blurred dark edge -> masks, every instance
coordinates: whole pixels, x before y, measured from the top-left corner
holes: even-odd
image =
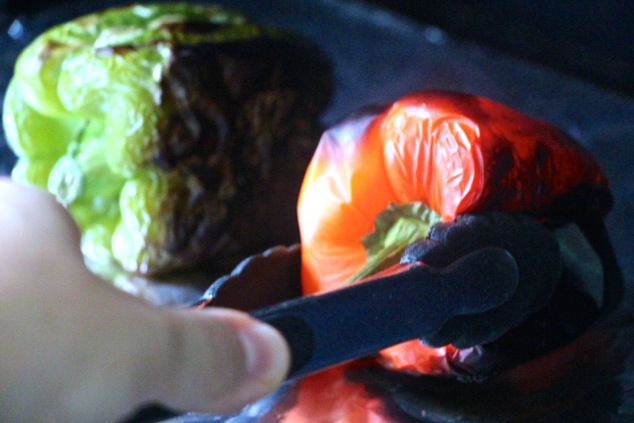
[[[540,0],[536,1],[514,0],[362,0],[396,12],[421,23],[435,26],[459,38],[484,45],[508,55],[515,56],[588,81],[603,88],[634,97],[634,8],[629,0]],[[72,5],[73,0],[0,0],[0,29],[17,16],[38,13],[48,6]]]
[[[628,0],[539,0],[535,1],[515,0],[367,0],[423,23],[436,26],[455,36],[487,46],[508,55],[519,57],[585,80],[609,90],[615,91],[634,97],[634,4]]]

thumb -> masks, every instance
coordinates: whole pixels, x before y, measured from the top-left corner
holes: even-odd
[[[44,411],[62,417],[49,421],[116,421],[145,405],[158,403],[175,410],[223,414],[232,412],[275,390],[286,376],[291,356],[284,338],[272,327],[259,322],[242,312],[221,308],[204,310],[157,308],[115,289],[103,281],[93,280],[75,290],[72,304],[57,313],[60,326],[66,328],[63,336],[57,335],[48,341],[53,347],[31,349],[33,357],[25,361],[25,368],[42,368],[28,363],[55,363],[37,374],[32,380],[43,380],[44,396],[57,406]],[[82,280],[91,280],[87,274]],[[43,328],[46,334],[51,329]]]
[[[36,190],[20,187],[0,178],[0,270],[0,336],[0,421],[92,422],[115,421],[144,403],[159,402],[176,409],[220,413],[232,411],[274,390],[285,376],[289,363],[289,351],[282,336],[271,327],[255,321],[243,313],[224,309],[194,310],[156,308],[115,288],[89,271],[85,265],[79,246],[79,231],[68,213],[48,195]]]
[[[181,410],[210,412],[224,414],[235,410],[275,390],[283,380],[288,370],[290,359],[288,348],[284,339],[274,328],[251,318],[244,313],[226,309],[208,309],[204,310],[181,310],[165,312],[165,332],[167,342],[163,344],[164,350],[156,362],[159,366],[156,370],[162,382],[156,398],[168,407]],[[144,379],[149,385],[139,387],[142,391],[153,392],[153,378],[149,375]]]

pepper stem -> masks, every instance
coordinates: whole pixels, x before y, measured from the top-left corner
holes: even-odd
[[[348,283],[352,283],[370,276],[400,262],[400,258],[405,249],[414,242],[424,239],[432,226],[441,221],[440,216],[421,202],[414,202],[397,205],[391,204],[382,212],[375,218],[375,230],[361,239],[366,249],[367,260],[365,265],[349,279]]]

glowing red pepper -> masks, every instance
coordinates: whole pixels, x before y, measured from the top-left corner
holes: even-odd
[[[583,185],[607,187],[607,181],[601,169],[586,150],[564,133],[546,122],[529,117],[491,100],[460,93],[431,91],[409,95],[397,101],[380,114],[366,118],[367,128],[359,118],[354,124],[344,124],[324,134],[305,176],[298,206],[298,212],[302,241],[302,281],[304,292],[308,294],[337,288],[366,263],[366,251],[360,241],[374,229],[375,218],[392,204],[419,202],[428,207],[446,221],[451,221],[460,213],[494,210],[542,214],[562,195]]]
[[[413,94],[400,99],[379,113],[364,115],[342,123],[324,134],[309,167],[303,184],[298,207],[302,244],[302,284],[305,295],[339,288],[367,263],[368,257],[363,241],[375,228],[375,219],[392,205],[419,203],[435,212],[444,221],[451,221],[460,213],[495,210],[543,215],[565,194],[584,186],[607,188],[607,181],[601,169],[586,150],[564,133],[546,122],[529,117],[491,100],[460,93],[431,91]],[[442,371],[444,350],[432,350],[416,340],[381,351],[386,366],[425,373]],[[599,214],[606,212],[609,204],[599,204]],[[579,204],[571,204],[572,209],[579,208]]]
[[[610,208],[608,184],[603,172],[587,151],[564,133],[546,122],[532,118],[490,100],[465,94],[433,91],[409,95],[378,112],[358,116],[336,126],[324,134],[305,176],[298,206],[298,213],[302,242],[302,285],[305,295],[341,288],[354,274],[367,265],[367,238],[375,229],[375,219],[387,209],[413,203],[421,204],[437,215],[438,220],[451,221],[459,214],[493,210],[533,214],[538,217],[552,216],[562,210],[553,208],[559,199],[584,187],[591,187],[591,194],[581,198],[593,203],[600,216]],[[297,402],[287,414],[285,421],[310,421],[308,416],[318,402],[321,410],[328,410],[326,421],[389,422],[382,404],[360,384],[345,380],[343,368],[335,368],[300,381]],[[451,346],[436,350],[424,346],[418,341],[412,341],[381,351],[378,362],[388,368],[429,374],[443,371],[443,354],[452,350]],[[598,192],[608,192],[607,196],[593,195]],[[567,206],[579,206],[573,202]]]

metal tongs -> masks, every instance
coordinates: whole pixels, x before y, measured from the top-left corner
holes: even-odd
[[[233,274],[216,281],[195,307],[218,306],[239,308],[277,328],[287,340],[291,351],[291,367],[286,379],[291,380],[345,362],[370,355],[384,348],[433,333],[441,328],[446,321],[454,317],[479,313],[496,308],[509,300],[516,290],[519,280],[517,262],[507,250],[496,247],[487,247],[473,252],[443,268],[435,268],[420,262],[396,266],[373,277],[327,293],[301,297],[298,280],[299,270],[299,249],[283,250],[278,254],[255,256]],[[149,406],[126,423],[165,421],[182,413],[160,406]],[[260,291],[252,292],[242,283],[258,279]],[[275,262],[283,271],[270,272],[270,262]]]
[[[390,271],[340,289],[322,294],[297,298],[251,312],[252,316],[277,328],[287,340],[291,351],[292,363],[287,379],[294,379],[337,364],[366,356],[388,347],[433,333],[452,317],[480,313],[497,307],[508,301],[515,291],[519,281],[518,267],[515,260],[507,250],[496,247],[487,247],[470,253],[444,268],[435,268],[419,262],[405,265],[398,265]]]

